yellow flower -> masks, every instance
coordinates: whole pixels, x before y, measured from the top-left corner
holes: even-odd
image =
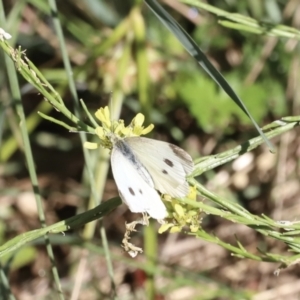
[[[88,141],[84,142],[84,147],[88,149],[93,150],[98,148],[98,144],[97,143],[87,142]]]
[[[185,217],[184,216],[185,212],[184,209],[180,204],[176,203],[174,205],[174,209],[179,218]]]
[[[113,121],[111,119],[111,114],[107,105],[106,107],[98,109],[95,114],[96,118],[100,121],[102,126],[98,126],[95,130],[95,134],[99,137],[100,141],[98,145],[98,143],[85,142],[83,147],[90,149],[97,149],[100,145],[105,148],[112,149],[113,145],[113,140],[116,136],[120,138],[125,138],[127,137],[144,135],[150,132],[154,127],[153,123],[145,128],[143,125],[145,118],[143,114],[139,113],[136,115],[128,126],[125,126],[123,120]]]
[[[197,189],[194,185],[193,187],[190,187],[189,194],[188,193],[187,198],[191,199],[192,200],[196,200],[197,194]]]
[[[155,125],[151,124],[147,127],[145,128],[142,126],[144,122],[145,118],[143,114],[139,113],[138,113],[134,119],[132,120],[130,126],[134,129],[132,130],[134,134],[134,135],[138,136],[147,134],[153,130],[154,126]]]
[[[164,223],[166,224],[162,224],[159,229],[158,231],[160,234],[168,230],[175,225],[172,223]]]
[[[105,107],[100,109],[96,111],[95,115],[99,120],[102,124],[102,126],[108,129],[111,129],[111,119],[110,112],[108,106]]]
[[[190,232],[195,233],[200,227],[201,223],[201,219],[200,217],[202,212],[197,208],[191,205],[189,205],[178,200],[170,197],[169,195],[163,195],[163,199],[168,201],[166,204],[171,217],[168,219],[172,219],[167,223],[163,224],[159,229],[159,234],[169,230],[171,234],[172,233],[179,232],[184,228],[189,228]],[[197,190],[194,186],[190,188],[189,194],[186,197],[192,200],[196,201],[197,195]]]

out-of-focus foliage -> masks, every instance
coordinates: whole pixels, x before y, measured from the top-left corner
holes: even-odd
[[[247,125],[251,124],[250,120],[245,115],[234,103],[230,101],[226,95],[210,80],[206,76],[198,74],[192,70],[190,72],[186,69],[179,73],[174,83],[174,87],[183,101],[186,102],[199,125],[203,130],[210,133],[215,131],[226,129],[231,133],[234,129],[233,120],[237,119],[240,124]],[[255,83],[249,86],[241,84],[238,72],[231,72],[227,78],[231,83],[235,90],[241,97],[255,119],[258,123],[262,123],[271,110],[274,117],[275,116],[285,115],[288,110],[282,88],[279,84],[277,85],[266,79],[265,81]]]
[[[211,204],[204,196],[199,198],[199,205],[211,209],[211,214],[204,214],[199,226],[193,226],[196,236],[189,236],[183,232],[188,228],[177,227],[184,233],[156,235],[157,228],[143,235],[141,230],[132,234],[131,242],[142,247],[143,237],[145,254],[133,260],[125,256],[120,246],[124,234],[125,223],[137,219],[122,205],[103,220],[113,264],[114,277],[109,268],[104,236],[99,224],[68,232],[66,236],[54,235],[50,240],[53,248],[65,299],[113,299],[113,290],[123,299],[159,298],[164,299],[254,299],[276,299],[280,287],[295,300],[298,284],[297,269],[290,268],[275,279],[273,272],[279,265],[254,262],[262,257],[267,261],[280,261],[280,254],[287,258],[286,247],[290,240],[296,252],[297,233],[275,227],[275,221],[286,220],[292,224],[299,217],[299,136],[296,128],[274,141],[279,151],[273,156],[261,148],[241,156],[233,162],[204,173],[199,180],[211,191],[228,200],[228,205],[240,204],[250,212],[249,227],[240,224],[239,215],[224,216],[232,211],[222,208],[214,215],[216,203]],[[178,41],[158,20],[141,1],[66,1],[57,1],[67,53],[72,65],[71,77],[75,79],[77,96],[83,99],[91,114],[112,99],[114,108],[122,110],[121,117],[128,121],[141,109],[147,117],[145,124],[155,123],[154,137],[170,141],[184,147],[195,159],[200,160],[203,155],[213,155],[212,160],[222,150],[232,148],[253,137],[253,125],[245,115],[213,81],[199,67]],[[299,57],[297,41],[291,38],[272,37],[224,27],[219,24],[227,18],[185,4],[181,1],[162,1],[165,8],[194,39],[244,102],[258,124],[262,126],[287,115],[299,115]],[[19,76],[20,89],[38,178],[47,225],[68,219],[94,206],[82,151],[82,143],[78,135],[41,118],[37,111],[67,123],[68,119],[46,102],[31,85]],[[40,227],[20,134],[19,117],[16,113],[2,52],[0,52],[0,244],[4,243]],[[74,110],[74,105],[55,27],[55,20],[48,2],[39,0],[17,1],[3,1],[7,18],[5,29],[11,33],[16,44],[15,48],[20,45],[45,78],[55,87],[68,109]],[[27,245],[15,254],[1,260],[1,292],[10,290],[21,299],[28,297],[42,299],[57,298],[50,273],[51,265],[42,240],[37,240],[37,245]],[[297,28],[300,7],[298,1],[231,1],[207,1],[225,12],[237,13],[256,19],[267,29],[281,24]],[[99,199],[107,200],[118,194],[110,174],[106,180],[108,167],[107,155],[91,157]],[[258,223],[254,215],[266,214],[274,219]],[[87,117],[82,111],[82,122],[90,123]],[[5,288],[5,275],[11,283]],[[240,258],[232,258],[231,252]]]

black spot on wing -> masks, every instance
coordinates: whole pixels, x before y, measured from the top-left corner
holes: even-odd
[[[169,146],[172,150],[174,154],[180,158],[185,162],[188,164],[192,164],[193,163],[191,158],[189,154],[184,151],[184,150],[172,144],[169,144]]]
[[[130,187],[128,188],[130,193],[134,196],[135,196],[135,194],[134,190]]]
[[[173,162],[170,160],[165,158],[163,161],[169,166],[172,167],[174,166]]]
[[[165,170],[163,170],[161,171],[165,174],[167,174],[169,173]]]
[[[139,193],[142,194],[143,194],[142,190],[140,189],[139,188]]]

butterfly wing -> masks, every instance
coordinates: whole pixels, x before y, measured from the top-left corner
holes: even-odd
[[[189,154],[182,149],[172,144],[165,142],[142,137],[130,137],[125,139],[127,143],[143,166],[145,167],[150,174],[153,180],[155,188],[162,193],[171,195],[173,197],[183,197],[187,195],[189,191],[188,184],[185,177],[193,171],[193,161]]]
[[[128,206],[131,211],[135,213],[140,213],[147,212],[152,218],[159,219],[164,219],[167,215],[166,208],[161,199],[159,195],[152,185],[146,182],[141,175],[141,172],[137,170],[135,166],[131,160],[126,157],[118,147],[114,147],[112,151],[111,158],[111,163],[113,175],[119,191],[119,193],[122,199]],[[148,172],[144,168],[143,172]],[[151,178],[150,173],[147,177]]]

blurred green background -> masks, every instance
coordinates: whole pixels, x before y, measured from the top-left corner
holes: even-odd
[[[156,126],[151,137],[175,143],[185,149],[195,159],[229,149],[257,135],[252,123],[230,98],[216,85],[183,48],[176,38],[165,28],[142,1],[65,0],[56,2],[78,95],[85,103],[92,114],[100,107],[107,106],[110,100],[122,99],[121,117],[127,123],[140,111],[146,115],[145,125],[152,123]],[[113,299],[115,291],[120,299],[257,299],[295,299],[299,292],[299,270],[294,266],[276,278],[273,274],[278,265],[234,258],[227,250],[183,233],[156,235],[157,223],[144,233],[140,227],[132,237],[132,242],[147,251],[149,244],[154,244],[153,260],[143,254],[131,260],[120,246],[125,230],[125,223],[137,219],[123,204],[102,221],[107,236],[114,274],[114,286],[110,279],[98,224],[91,238],[85,239],[83,228],[52,237],[51,241],[65,299]],[[217,22],[223,18],[176,0],[165,0],[160,3],[193,38],[243,101],[260,127],[284,116],[299,114],[299,46],[296,39],[255,34],[223,27]],[[67,119],[51,107],[35,89],[20,76],[19,83],[43,204],[47,225],[70,217],[87,209],[90,192],[79,135],[41,118],[37,111],[61,120]],[[297,220],[300,211],[298,207],[299,183],[299,140],[297,128],[273,140],[278,152],[274,156],[263,146],[238,158],[234,162],[205,173],[199,179],[207,188],[242,205],[254,214],[265,214],[277,220]],[[17,115],[9,88],[2,50],[0,60],[0,245],[17,235],[41,227],[24,156]],[[23,1],[3,0],[7,20],[5,29],[13,36],[13,43],[25,50],[28,57],[62,97],[66,106],[73,112],[74,107],[58,41],[54,28],[54,15],[47,1],[31,0]],[[38,241],[1,260],[2,267],[8,278],[10,288],[17,299],[57,299],[51,272],[51,265],[42,240]],[[254,0],[206,1],[211,5],[227,12],[249,16],[264,24],[282,24],[298,28],[300,7],[298,1]],[[257,247],[284,254],[285,246],[277,242],[269,241],[247,227],[208,215],[202,221],[202,227],[229,243],[235,243],[235,234],[249,252],[256,252]],[[103,194],[104,201],[117,195],[116,186],[109,171]],[[0,294],[9,295],[3,277]],[[144,235],[148,239],[143,246]]]

